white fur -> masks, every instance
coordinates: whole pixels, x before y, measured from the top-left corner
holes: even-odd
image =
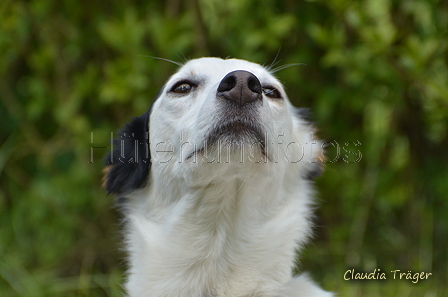
[[[235,59],[202,58],[188,62],[168,80],[151,113],[149,126],[152,157],[152,165],[148,186],[130,194],[126,214],[127,225],[126,234],[130,265],[129,274],[125,287],[130,297],[269,297],[328,297],[333,295],[322,290],[305,275],[292,278],[296,252],[304,244],[311,232],[310,222],[313,191],[310,182],[302,177],[312,164],[313,153],[307,148],[313,141],[310,127],[295,115],[281,84],[268,70],[257,64]],[[263,103],[257,111],[259,122],[269,139],[267,156],[263,156],[260,149],[248,150],[242,158],[234,149],[222,156],[217,148],[209,150],[207,159],[201,154],[187,160],[187,156],[203,143],[205,136],[222,116],[222,107],[215,96],[217,88],[224,75],[235,70],[246,70],[257,76],[263,86],[268,84],[279,89],[285,100],[276,100],[263,96]],[[181,96],[168,92],[174,83],[184,79],[193,79],[200,82],[193,92]]]

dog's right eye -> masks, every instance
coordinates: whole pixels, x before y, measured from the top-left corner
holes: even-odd
[[[171,92],[179,94],[186,94],[192,91],[192,90],[195,86],[195,85],[187,81],[183,81],[179,82],[172,87],[170,91]]]

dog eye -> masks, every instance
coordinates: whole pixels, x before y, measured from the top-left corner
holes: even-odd
[[[267,97],[275,99],[280,99],[282,98],[280,93],[276,88],[272,87],[265,87],[264,89],[263,87],[263,92]]]
[[[189,82],[185,81],[180,81],[182,82],[179,82],[172,87],[170,91],[171,92],[179,94],[186,94],[192,91],[192,90],[195,86],[195,85]]]

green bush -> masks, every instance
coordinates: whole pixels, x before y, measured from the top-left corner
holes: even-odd
[[[390,0],[266,1],[244,0],[94,1],[17,0],[0,3],[0,292],[2,296],[120,296],[124,256],[120,250],[119,215],[113,209],[113,197],[107,197],[101,188],[102,157],[107,153],[109,147],[110,135],[132,116],[142,114],[176,66],[150,57],[160,57],[178,61],[201,56],[237,57],[268,65],[276,61],[277,65],[305,63],[276,72],[296,106],[311,107],[320,137],[328,141],[326,173],[317,180],[320,204],[315,240],[305,251],[301,265],[327,288],[348,296],[443,296],[448,282],[448,157],[448,2],[433,0],[394,1]],[[416,286],[410,283],[389,280],[385,283],[348,282],[343,280],[343,273],[351,267],[365,272],[378,268],[387,271],[396,269],[433,272],[433,278]],[[351,152],[359,151],[363,155],[359,163]]]

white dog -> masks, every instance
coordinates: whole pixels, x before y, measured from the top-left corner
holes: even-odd
[[[125,236],[130,265],[128,278],[125,287],[128,295],[134,297],[264,297],[273,296],[328,297],[333,295],[322,290],[305,275],[292,277],[297,252],[311,233],[312,201],[313,192],[311,179],[319,173],[319,144],[313,137],[312,128],[290,103],[282,85],[269,70],[257,64],[237,59],[202,58],[190,61],[169,79],[148,111],[124,127],[115,143],[115,149],[109,156],[109,165],[106,169],[105,185],[108,192],[117,195],[124,211],[126,220]]]

